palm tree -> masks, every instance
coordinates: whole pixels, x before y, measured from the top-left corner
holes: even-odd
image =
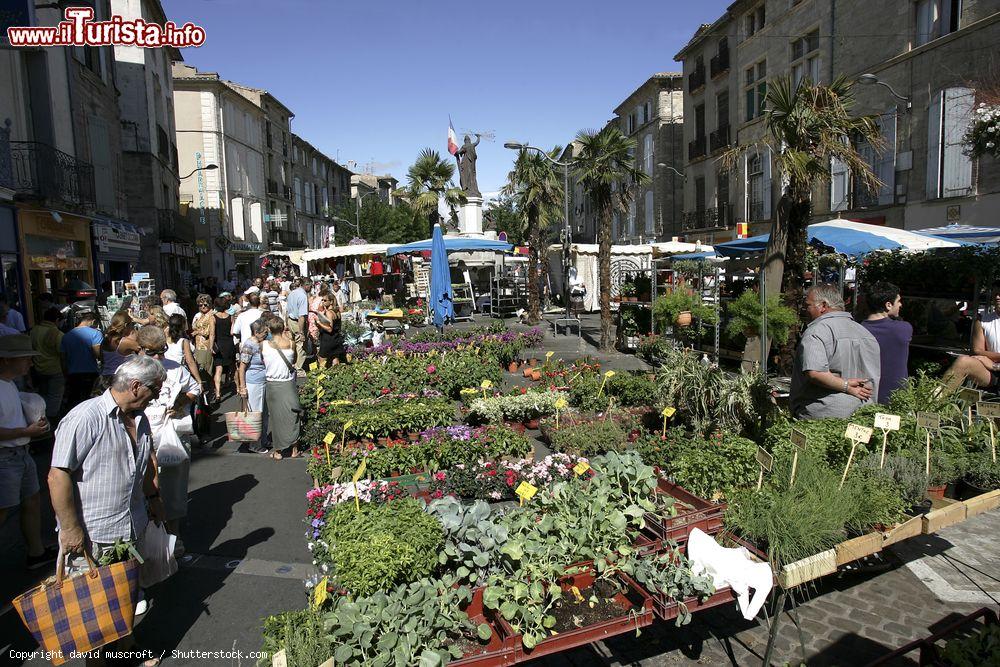
[[[758,142],[733,148],[719,158],[730,171],[748,154],[758,154],[769,148],[773,158],[774,169],[784,185],[775,213],[763,266],[764,286],[767,294],[784,294],[785,303],[799,313],[803,311],[805,298],[803,286],[806,262],[807,229],[812,211],[812,192],[818,186],[831,180],[831,159],[843,163],[858,182],[870,190],[877,190],[881,183],[869,164],[855,148],[853,142],[866,142],[879,151],[884,145],[875,116],[852,116],[850,112],[853,106],[852,84],[846,77],[839,77],[828,86],[814,84],[807,79],[796,86],[787,76],[769,82],[765,100],[765,136]],[[789,352],[795,348],[794,332],[781,356],[787,364]],[[746,358],[751,357],[749,343]]]
[[[605,351],[612,349],[610,295],[610,289],[612,216],[615,211],[624,212],[633,200],[635,189],[649,181],[651,177],[636,166],[634,157],[637,141],[629,138],[615,125],[609,125],[599,131],[585,130],[580,132],[576,139],[579,145],[579,151],[574,161],[576,174],[598,215],[599,227],[599,249],[598,253],[601,319],[601,333],[600,348]]]
[[[463,191],[455,187],[452,181],[456,167],[449,161],[444,160],[438,152],[426,147],[421,152],[415,162],[407,172],[408,185],[395,193],[409,202],[417,213],[426,217],[429,224],[429,233],[433,232],[433,225],[442,221],[438,208],[442,197],[451,212],[450,218],[453,225],[457,225],[457,207],[465,203],[467,199]]]
[[[551,161],[536,151],[522,148],[519,152],[513,168],[508,175],[508,180],[501,193],[513,197],[517,211],[522,215],[526,223],[529,251],[528,274],[528,319],[531,324],[537,324],[540,320],[539,265],[540,254],[543,262],[548,260],[542,233],[552,220],[561,217],[561,207],[564,195],[562,181],[557,174]],[[557,146],[546,154],[553,160],[557,160],[562,148]]]

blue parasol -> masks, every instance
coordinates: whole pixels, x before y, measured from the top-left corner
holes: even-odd
[[[453,297],[448,259],[443,233],[440,225],[435,223],[431,241],[430,307],[432,311],[433,325],[439,328],[454,320],[454,314]]]

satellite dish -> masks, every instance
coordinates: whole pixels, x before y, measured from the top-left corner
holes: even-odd
[[[498,240],[502,242],[506,242],[507,240],[507,236],[506,232],[501,231],[498,235]]]

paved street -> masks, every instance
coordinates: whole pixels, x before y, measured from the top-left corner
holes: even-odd
[[[191,472],[189,513],[183,536],[188,553],[177,575],[149,593],[155,602],[135,633],[140,647],[166,652],[164,665],[252,665],[249,653],[260,648],[261,619],[271,613],[303,607],[305,599],[301,582],[311,570],[303,532],[304,494],[309,485],[302,460],[273,461],[260,455],[238,454],[222,435],[221,413],[236,406],[232,397],[222,405],[214,430],[217,439],[196,455]],[[1000,533],[1000,510],[944,530],[939,536],[920,536],[891,549],[891,569],[877,574],[844,574],[801,592],[791,612],[783,614],[773,664],[859,665],[926,633],[945,616],[965,613],[1000,600],[1000,549],[994,537]],[[661,623],[643,631],[639,638],[630,635],[535,663],[541,665],[759,665],[768,633],[762,622],[745,622],[733,606],[700,612],[684,629]],[[5,601],[32,584],[20,568],[23,551],[15,518],[0,529],[0,567],[13,575],[0,582]],[[596,353],[586,340],[598,332],[588,317],[582,343],[576,336],[553,338],[549,333],[538,354],[551,349],[566,359]],[[8,609],[0,618],[0,649],[31,650],[35,646],[14,611]],[[242,651],[243,658],[200,659],[192,656],[171,657],[171,651]],[[632,356],[599,355],[606,368],[638,368],[643,365]],[[42,478],[46,457],[36,456]],[[45,519],[52,528],[50,509]],[[27,664],[45,664],[38,658]]]

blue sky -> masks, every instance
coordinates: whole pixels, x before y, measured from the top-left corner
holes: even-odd
[[[503,148],[503,141],[516,139],[544,147],[563,145],[581,129],[598,128],[613,116],[613,109],[654,72],[680,70],[673,57],[701,23],[712,23],[732,0],[661,0],[657,2],[608,3],[591,0],[513,0],[491,3],[474,0],[384,0],[380,2],[345,2],[341,0],[163,0],[169,18],[179,24],[191,20],[207,29],[206,45],[182,52],[187,63],[250,86],[265,88],[295,112],[293,131],[342,164],[352,160],[405,181],[406,170],[424,146],[444,153],[449,113],[459,134],[465,130],[495,133],[495,140],[479,144],[478,180],[484,194],[502,187],[514,153]]]

